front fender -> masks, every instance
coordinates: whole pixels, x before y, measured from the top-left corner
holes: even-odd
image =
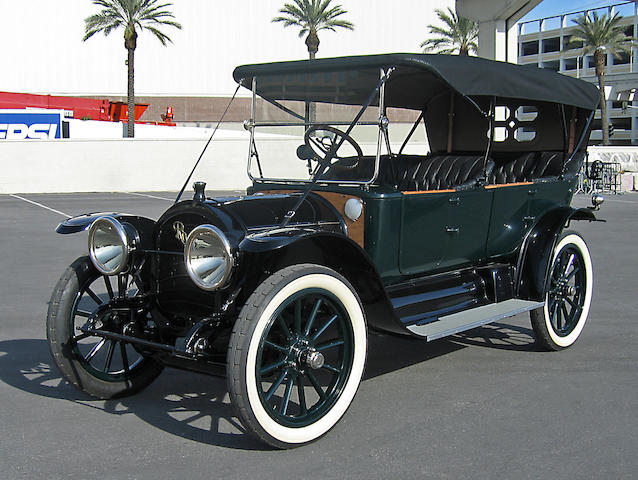
[[[128,215],[115,212],[93,212],[91,213],[83,214],[69,218],[61,222],[56,228],[56,232],[60,234],[71,234],[87,230],[96,219],[103,216],[110,216],[118,219],[123,215]]]
[[[56,232],[60,234],[72,234],[87,230],[96,219],[103,216],[110,216],[122,223],[129,224],[134,227],[139,236],[141,241],[140,248],[149,249],[153,249],[152,238],[152,233],[156,222],[146,217],[114,212],[95,212],[80,215],[67,219],[60,223],[56,228]]]
[[[590,208],[584,208],[560,207],[547,213],[536,222],[525,239],[519,255],[518,266],[517,293],[519,298],[538,301],[543,301],[545,297],[547,281],[551,264],[551,258],[558,239],[563,229],[568,228],[571,222],[583,220],[592,221],[599,221]]]
[[[245,272],[245,277],[255,279],[255,284],[251,285],[251,290],[257,287],[258,281],[263,281],[263,276],[256,281],[260,271],[269,274],[291,265],[306,263],[318,264],[331,268],[346,278],[355,289],[363,305],[369,326],[374,329],[406,334],[406,330],[396,316],[375,265],[365,251],[356,243],[342,234],[323,231],[319,232],[300,228],[288,228],[269,232],[265,235],[245,238],[240,244],[241,263],[257,270]]]

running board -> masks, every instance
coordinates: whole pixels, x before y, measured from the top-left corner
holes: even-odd
[[[431,341],[484,325],[499,320],[509,317],[544,306],[544,302],[527,301],[516,299],[511,299],[498,303],[486,305],[441,317],[436,321],[421,325],[410,325],[406,327],[414,334],[422,337],[426,337],[426,341]]]

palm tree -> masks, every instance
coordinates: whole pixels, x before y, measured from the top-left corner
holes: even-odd
[[[424,52],[436,51],[436,53],[449,54],[469,55],[470,52],[476,54],[478,50],[477,44],[479,28],[478,23],[467,18],[458,16],[452,9],[448,7],[448,13],[438,8],[434,10],[440,21],[444,23],[447,28],[433,25],[428,25],[430,35],[436,35],[436,37],[428,39],[421,43]]]
[[[620,52],[630,53],[636,39],[625,35],[625,26],[619,24],[622,17],[615,13],[614,17],[605,15],[599,16],[595,11],[592,15],[584,14],[573,21],[577,26],[572,35],[571,43],[583,43],[583,55],[594,53],[595,71],[598,79],[601,101],[600,105],[602,125],[603,145],[609,145],[609,136],[605,88],[606,52],[611,53],[618,58]]]
[[[172,6],[171,2],[160,4],[160,0],[93,0],[94,4],[103,8],[100,12],[85,18],[85,34],[82,41],[87,40],[98,32],[103,32],[106,37],[114,30],[120,27],[124,27],[124,45],[128,52],[128,89],[127,93],[128,109],[128,137],[134,137],[135,104],[134,89],[134,55],[137,44],[138,31],[149,30],[165,47],[172,40],[158,29],[164,25],[182,29],[181,25],[173,20],[173,14],[164,8]]]
[[[287,3],[278,11],[284,16],[279,16],[272,19],[274,23],[279,22],[283,23],[284,27],[295,26],[300,28],[299,37],[302,37],[307,34],[305,41],[309,54],[309,59],[314,59],[318,50],[320,42],[318,32],[322,30],[328,30],[335,31],[337,27],[343,28],[349,30],[354,30],[354,25],[349,21],[338,18],[347,13],[340,5],[330,6],[332,0],[293,0],[294,3]]]

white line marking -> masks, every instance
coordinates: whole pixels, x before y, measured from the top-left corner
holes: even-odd
[[[10,194],[10,196],[24,201],[40,207],[66,217],[67,218],[72,218],[72,216],[58,210],[49,207],[42,204],[14,194]]]
[[[132,195],[141,196],[151,198],[163,200],[168,201],[173,201],[173,199],[169,199],[164,197],[162,197],[146,194],[131,192],[123,192],[130,195]]]

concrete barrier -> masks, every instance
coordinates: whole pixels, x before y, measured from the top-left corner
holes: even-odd
[[[0,141],[0,194],[19,193],[42,193],[144,191],[176,191],[180,189],[205,145],[206,139],[136,139],[80,139],[12,141]],[[251,184],[246,172],[248,151],[248,132],[242,131],[227,135],[216,136],[205,153],[191,181],[200,180],[207,182],[207,190],[242,190]],[[300,141],[296,138],[278,135],[260,135],[258,146],[260,156],[276,167],[278,157],[293,154]],[[292,165],[296,172],[274,168],[278,176],[303,178],[307,175],[304,162],[281,162],[281,165]],[[360,143],[364,151],[376,151],[376,143]],[[427,150],[427,144],[418,141],[413,147],[424,154]],[[401,143],[393,144],[393,151],[397,151]]]
[[[88,140],[69,139],[53,141],[0,141],[0,193],[98,192],[103,191],[172,191],[179,190],[205,145],[205,140],[146,140],[142,139]],[[209,189],[238,190],[246,188],[250,183],[246,173],[246,164],[248,145],[246,139],[220,139],[212,142],[204,156],[193,178],[207,181]]]
[[[621,164],[621,171],[626,172],[638,172],[638,147],[625,146],[591,146],[587,149],[589,156],[589,161],[592,162],[598,160],[605,162],[615,162]]]

